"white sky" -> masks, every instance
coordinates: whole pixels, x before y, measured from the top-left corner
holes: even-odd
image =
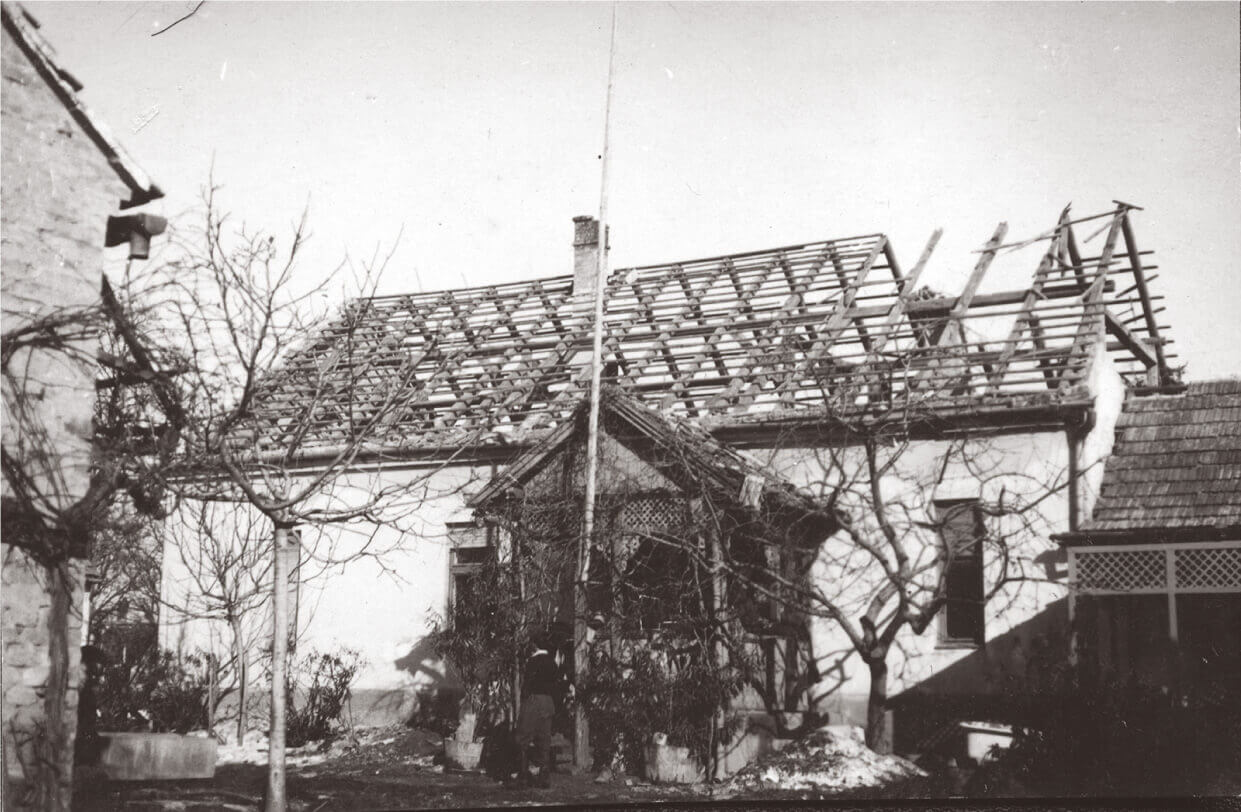
[[[947,229],[925,278],[940,289],[957,289],[998,220],[1010,222],[1010,239],[1046,230],[1069,200],[1078,215],[1106,210],[1115,198],[1146,207],[1134,216],[1139,245],[1156,253],[1170,334],[1191,379],[1241,375],[1236,316],[1241,311],[1241,150],[1237,3],[1023,3],[1017,4],[651,3],[620,5],[610,201],[614,266],[652,263],[872,232],[888,233],[904,266],[911,267],[935,226]],[[27,3],[68,69],[87,86],[82,96],[168,194],[157,207],[172,216],[192,208],[212,164],[227,207],[253,227],[287,230],[308,200],[314,237],[303,271],[308,285],[349,253],[367,257],[403,233],[382,292],[418,291],[569,273],[572,215],[597,213],[609,15],[608,3],[233,3],[210,0],[194,16],[156,38],[149,34],[192,9],[194,2]],[[1000,258],[983,289],[1024,287],[1038,262],[1036,249]]]

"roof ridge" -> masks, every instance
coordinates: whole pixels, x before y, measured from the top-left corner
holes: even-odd
[[[885,234],[880,233],[839,238],[830,238],[729,253],[719,255],[653,263],[642,265],[629,265],[609,270],[608,285],[625,284],[624,276],[635,272],[658,270],[698,264],[775,255],[789,251],[822,248],[863,240],[887,239]],[[533,277],[511,281],[487,283],[454,288],[444,288],[428,291],[398,293],[358,297],[352,301],[377,301],[451,294],[463,294],[540,283],[573,283],[574,273],[540,277]]]
[[[112,169],[133,194],[132,199],[121,202],[121,208],[133,208],[164,196],[162,191],[113,136],[109,128],[94,116],[77,94],[84,86],[58,63],[54,47],[38,32],[39,22],[19,3],[6,0],[0,6],[4,24],[35,68],[75,121],[105,157]]]

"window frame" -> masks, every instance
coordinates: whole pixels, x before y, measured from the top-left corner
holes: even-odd
[[[986,527],[980,498],[953,498],[933,501],[940,544],[945,551],[953,541],[946,536],[948,521],[953,511],[968,510],[972,511],[976,535],[970,544],[971,552],[962,555],[958,552],[941,563],[941,577],[945,594],[945,602],[937,614],[937,649],[976,649],[984,647],[987,642],[985,552]],[[975,600],[972,596],[953,598],[953,566],[962,571],[977,570],[976,582],[970,592],[977,595],[976,610],[977,615],[969,619],[975,630],[971,635],[950,634],[950,615],[954,609],[962,611],[961,607]]]

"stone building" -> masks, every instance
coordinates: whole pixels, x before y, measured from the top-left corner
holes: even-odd
[[[91,114],[77,95],[83,86],[58,63],[54,50],[40,34],[37,21],[19,4],[3,5],[2,176],[1,275],[5,342],[4,379],[5,522],[3,552],[3,750],[6,808],[56,806],[27,781],[36,739],[45,724],[45,710],[63,698],[67,731],[54,761],[63,787],[71,781],[85,555],[89,552],[78,543],[61,562],[70,584],[67,629],[49,621],[55,615],[47,562],[36,561],[14,542],[22,530],[9,521],[16,494],[10,476],[10,458],[30,476],[41,514],[49,518],[71,507],[88,490],[95,375],[87,359],[94,359],[94,345],[89,335],[75,335],[68,351],[28,348],[9,355],[9,335],[53,317],[98,304],[105,257],[105,232],[110,214],[160,198],[162,193]],[[65,634],[69,657],[66,692],[49,685],[49,635]]]

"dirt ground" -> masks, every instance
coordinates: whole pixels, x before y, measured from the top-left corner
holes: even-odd
[[[769,801],[823,797],[825,793],[723,785],[661,786],[623,775],[601,784],[591,775],[555,774],[551,789],[513,789],[485,775],[447,770],[440,764],[441,740],[435,734],[420,730],[393,728],[362,732],[357,742],[339,742],[324,750],[314,747],[289,752],[288,792],[290,809],[300,812],[327,812],[331,810],[434,809],[554,805],[580,807],[617,804],[641,806],[748,799]],[[92,812],[106,810],[249,810],[261,807],[265,782],[264,753],[259,749],[221,748],[222,760],[255,762],[220,764],[214,779],[165,782],[110,782],[91,769],[79,770],[75,795],[75,809]]]
[[[853,808],[853,800],[870,809],[930,808],[914,799],[941,799],[933,803],[935,809],[1030,808],[1024,804],[1008,808],[993,799],[1028,796],[1021,786],[982,787],[968,771],[952,769],[923,776],[909,765],[868,763],[838,742],[824,750],[825,742],[812,739],[752,766],[729,782],[713,785],[659,786],[625,775],[600,784],[590,775],[555,774],[550,789],[512,789],[481,773],[446,770],[441,762],[442,740],[432,732],[405,728],[361,730],[354,739],[289,751],[288,807],[296,812],[329,812],[333,810],[448,809],[532,806],[602,810],[662,806],[700,809]],[[78,768],[73,808],[87,812],[118,810],[197,812],[201,810],[252,810],[261,808],[266,777],[262,744],[254,743],[245,748],[223,747],[214,779],[164,782],[112,782],[93,769]],[[1038,804],[1040,808],[1159,809],[1170,799],[1134,798],[1117,806],[1110,801],[1096,808],[1086,797],[1078,800]],[[860,773],[883,778],[866,786],[836,777]],[[1232,784],[1206,794],[1236,796],[1241,784]],[[989,795],[993,800],[964,800],[969,795]]]

